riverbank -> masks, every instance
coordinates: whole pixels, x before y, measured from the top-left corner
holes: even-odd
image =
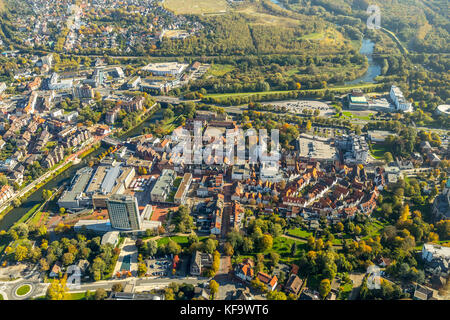
[[[0,216],[0,230],[8,230],[19,221],[38,203],[43,203],[42,191],[39,195],[38,191],[49,184],[58,180],[57,183],[46,189],[53,189],[58,187],[58,183],[69,177],[66,177],[65,173],[73,172],[72,168],[77,168],[79,165],[74,164],[73,160],[70,161],[51,174],[41,182],[28,191],[18,199],[21,201],[21,205],[15,209],[12,205],[10,209],[5,209]],[[100,144],[97,144],[92,147],[79,156],[85,158],[94,152],[100,149]],[[64,175],[60,181],[56,178],[63,176]]]
[[[71,161],[65,166],[25,194],[21,199],[22,203],[19,207],[15,208],[12,206],[1,214],[0,221],[0,230],[8,230],[20,219],[25,215],[37,204],[41,204],[43,200],[42,193],[38,191],[44,188],[49,190],[53,189],[57,189],[65,182],[73,177],[74,172],[84,166],[90,160],[107,150],[98,142],[84,152],[79,155],[79,158],[84,160],[80,163],[74,163]],[[140,122],[125,132],[120,133],[120,138],[125,139],[129,137],[140,133],[149,121],[151,121],[160,108],[155,107],[159,105],[156,102],[152,107],[147,110],[146,116],[142,118]]]

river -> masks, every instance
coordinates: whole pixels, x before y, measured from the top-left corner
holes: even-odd
[[[372,56],[374,48],[375,43],[368,39],[363,39],[361,47],[359,53],[365,55],[368,59],[369,66],[367,72],[362,76],[354,80],[344,82],[345,85],[352,85],[362,83],[374,83],[376,77],[381,75],[381,71],[382,67],[374,61]],[[271,2],[285,9],[284,5],[277,0],[271,0]]]
[[[381,66],[373,60],[372,54],[373,52],[375,43],[368,39],[363,39],[361,48],[359,52],[367,57],[369,65],[367,72],[362,76],[354,80],[350,81],[346,81],[345,84],[348,85],[363,83],[374,83],[377,76],[381,75]]]
[[[78,164],[72,166],[56,177],[48,182],[38,190],[32,194],[24,201],[20,207],[15,208],[3,217],[0,221],[0,230],[7,230],[33,207],[37,204],[42,203],[44,200],[42,194],[44,189],[50,190],[59,187],[66,182],[70,181],[76,171],[84,166],[86,166],[89,160],[93,159],[106,150],[102,145],[101,147],[85,158]],[[125,139],[142,134],[144,128],[162,118],[162,111],[157,111],[152,117],[121,137],[121,139]]]

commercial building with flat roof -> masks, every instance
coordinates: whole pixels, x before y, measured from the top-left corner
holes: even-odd
[[[188,64],[181,64],[177,62],[167,62],[165,63],[151,63],[144,67],[142,70],[150,72],[155,76],[179,76],[188,66]]]
[[[126,195],[113,195],[106,201],[107,205],[108,215],[109,215],[112,227],[116,229],[123,230],[141,230],[141,217],[138,205],[137,200],[134,196]]]
[[[84,208],[90,204],[90,199],[86,196],[85,191],[87,185],[91,177],[93,171],[90,167],[86,167],[77,171],[77,172],[71,182],[70,187],[66,190],[64,192],[58,201],[58,205],[65,208],[74,210]]]

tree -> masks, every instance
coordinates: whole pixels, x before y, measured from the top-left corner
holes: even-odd
[[[312,126],[312,124],[310,120],[308,120],[306,126],[306,130],[309,131],[311,130]]]
[[[261,251],[271,250],[270,249],[272,248],[273,244],[273,239],[271,235],[267,234],[264,234],[261,241]]]
[[[295,256],[297,251],[297,242],[293,242],[292,246],[291,247],[291,256]]]
[[[232,256],[234,254],[234,250],[232,245],[228,242],[226,242],[224,246],[225,255],[230,256]]]
[[[122,284],[121,283],[117,283],[113,285],[111,290],[116,293],[118,292],[122,292],[123,288]]]
[[[40,266],[40,270],[44,272],[49,270],[49,264],[48,264],[46,259],[45,258],[41,258],[39,262]]]
[[[213,253],[215,249],[216,251],[217,241],[210,238],[206,240],[203,245],[203,251],[207,253]]]
[[[138,266],[138,276],[141,277],[145,276],[147,272],[147,267],[145,263],[139,263]]]
[[[149,240],[147,243],[147,254],[150,256],[154,256],[157,252],[157,248],[158,246],[156,241],[154,240]]]
[[[386,163],[390,163],[394,161],[392,154],[389,152],[385,152],[384,155],[384,160]]]
[[[66,277],[65,277],[61,279],[54,279],[50,285],[47,290],[46,295],[47,300],[67,300],[69,296],[68,291],[68,289],[66,285]]]
[[[287,300],[287,295],[286,297],[285,293],[275,290],[274,291],[268,292],[266,296],[268,300]]]
[[[308,246],[312,251],[315,247],[315,239],[312,235],[310,236],[309,236],[307,240]]]
[[[174,292],[172,288],[167,288],[165,291],[165,300],[175,300],[175,296]]]
[[[67,266],[73,263],[75,258],[74,254],[73,254],[69,252],[68,252],[64,254],[62,258],[62,261],[65,266]]]
[[[319,292],[323,299],[325,299],[328,295],[331,289],[331,284],[329,279],[323,279],[320,283],[319,288]]]
[[[280,259],[280,255],[276,252],[270,252],[270,254],[269,254],[272,265],[275,267],[277,266]]]
[[[99,288],[95,291],[94,298],[96,300],[103,300],[107,297],[107,293],[106,293],[105,289],[101,288]]]
[[[343,232],[344,228],[344,224],[343,226],[342,222],[338,222],[336,225],[336,231],[341,232]]]
[[[211,280],[209,284],[209,285],[211,292],[211,300],[214,300],[219,289],[219,285],[215,280]]]
[[[18,245],[15,251],[15,260],[19,262],[20,262],[26,259],[29,251],[27,247],[20,245]]]

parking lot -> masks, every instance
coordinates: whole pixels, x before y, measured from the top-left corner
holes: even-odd
[[[167,256],[159,258],[155,257],[151,257],[151,258],[146,260],[147,270],[147,276],[165,276],[172,275],[172,259],[168,256]]]
[[[317,109],[320,113],[320,116],[327,116],[325,115],[332,116],[335,112],[334,108],[323,102],[318,101],[298,100],[294,100],[290,101],[268,102],[263,105],[272,105],[279,109],[285,108],[289,112],[295,114],[302,114],[304,111],[309,110],[313,112]]]

